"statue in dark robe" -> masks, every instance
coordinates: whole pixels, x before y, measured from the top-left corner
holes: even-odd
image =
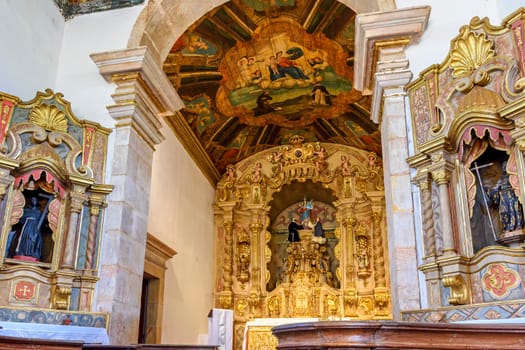
[[[288,235],[288,241],[291,242],[296,242],[300,241],[299,233],[298,230],[303,229],[305,228],[303,226],[296,223],[296,219],[295,218],[289,223],[288,230],[289,234]]]
[[[319,217],[317,217],[316,222],[314,226],[314,230],[313,235],[317,237],[324,237],[324,230],[322,226],[322,224]]]
[[[494,205],[498,207],[500,219],[503,227],[504,232],[514,231],[523,228],[524,221],[523,216],[522,207],[516,194],[510,182],[509,175],[506,170],[506,161],[503,164],[503,173],[499,180],[497,181],[496,186],[489,190],[489,197]]]
[[[22,216],[19,222],[22,226],[18,243],[15,253],[15,257],[18,256],[32,257],[40,261],[42,250],[42,236],[40,230],[42,223],[41,219],[43,214],[38,205],[38,199],[35,197],[31,197],[31,205],[25,208]]]

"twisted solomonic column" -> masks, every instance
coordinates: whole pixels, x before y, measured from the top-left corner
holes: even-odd
[[[431,182],[426,173],[423,179],[423,177],[417,181],[417,185],[418,185],[421,191],[421,198],[422,220],[423,238],[425,253],[425,258],[432,258],[436,256],[436,241],[434,233],[434,223],[433,216],[434,214],[432,204]]]

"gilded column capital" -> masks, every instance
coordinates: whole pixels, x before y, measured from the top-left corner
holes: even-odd
[[[449,183],[452,172],[454,168],[453,164],[445,158],[446,156],[442,152],[438,152],[432,155],[432,159],[433,163],[430,167],[429,170],[433,180],[439,185],[445,184]]]
[[[97,195],[90,195],[89,198],[90,214],[96,217],[99,213],[101,208],[106,208],[107,204],[104,199],[106,199],[104,197]]]
[[[414,183],[419,187],[421,191],[429,191],[431,188],[431,179],[432,179],[427,169],[426,169],[422,171],[418,171],[418,173],[414,179]]]
[[[10,174],[12,170],[19,166],[19,162],[0,156],[0,201],[4,198],[8,187],[10,186],[14,179]]]
[[[254,235],[260,232],[262,228],[262,224],[260,223],[251,223],[249,226],[251,231]]]
[[[516,129],[512,130],[510,134],[515,141],[515,143],[517,147],[521,152],[525,152],[525,117],[521,118],[519,118],[520,123],[517,123],[515,119],[515,121]]]
[[[450,180],[450,171],[446,169],[438,169],[431,172],[432,177],[435,182],[439,185],[446,184],[448,184]]]
[[[351,217],[348,217],[343,219],[343,225],[345,228],[345,229],[349,230],[353,229],[356,225],[357,224],[357,220],[356,219]]]
[[[71,202],[71,211],[73,212],[80,213],[83,207],[84,203],[88,200],[88,196],[87,196],[82,192],[73,191],[69,193],[69,194]]]

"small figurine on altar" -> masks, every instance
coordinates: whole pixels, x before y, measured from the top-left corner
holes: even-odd
[[[313,204],[313,200],[311,200],[307,201],[305,197],[304,199],[304,202],[302,207],[301,207],[299,211],[301,215],[301,222],[304,224],[308,224],[308,223],[310,220],[310,213],[314,206]]]
[[[314,236],[319,237],[324,237],[324,230],[322,226],[322,224],[320,220],[320,217],[317,217],[316,222],[314,226]]]
[[[292,221],[289,223],[288,230],[289,234],[288,237],[288,241],[291,242],[296,242],[300,241],[299,232],[297,231],[305,228],[303,226],[296,223],[296,219],[292,217]]]
[[[320,217],[316,217],[316,222],[313,226],[313,238],[312,240],[320,244],[324,244],[326,242],[326,238],[324,238],[324,230],[321,221]]]

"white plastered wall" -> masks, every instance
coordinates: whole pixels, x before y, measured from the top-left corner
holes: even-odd
[[[418,0],[396,0],[397,8],[401,8],[428,5],[432,6],[427,29],[424,32],[419,43],[409,46],[406,52],[410,64],[409,68],[414,74],[413,79],[416,79],[421,71],[433,64],[440,63],[445,59],[449,51],[451,40],[457,36],[461,27],[469,24],[472,18],[476,16],[480,18],[488,17],[492,25],[500,25],[503,19],[521,6],[525,6],[525,1],[521,0],[507,0],[503,1],[495,0],[427,0],[423,2]]]
[[[2,0],[0,4],[0,31],[3,37],[0,49],[0,91],[18,96],[25,100],[33,98],[37,92],[49,88],[64,94],[64,98],[71,102],[73,111],[79,119],[88,119],[99,123],[105,127],[114,128],[114,122],[105,107],[112,104],[111,94],[115,92],[115,86],[106,82],[89,56],[93,53],[126,49],[133,26],[144,5],[78,16],[65,22],[53,0]],[[207,331],[207,314],[212,305],[213,275],[213,214],[212,207],[214,190],[170,130],[165,126],[162,131],[167,140],[156,147],[157,151],[154,155],[148,231],[179,253],[167,264],[164,305],[163,343],[197,343]],[[114,141],[112,133],[109,142],[107,169],[111,167]]]
[[[58,67],[58,56],[60,49],[65,25],[64,20],[53,1],[13,0],[2,0],[0,4],[0,31],[1,35],[0,48],[0,91],[14,95],[26,100],[32,99],[37,91],[54,86]]]
[[[212,306],[214,250],[213,223],[213,203],[214,189],[205,178],[174,135],[165,125],[163,130],[166,140],[158,146],[154,155],[152,184],[150,210],[148,224],[148,231],[161,239],[178,253],[167,264],[162,335],[162,343],[194,344],[199,342],[198,334],[207,335],[207,315]]]

